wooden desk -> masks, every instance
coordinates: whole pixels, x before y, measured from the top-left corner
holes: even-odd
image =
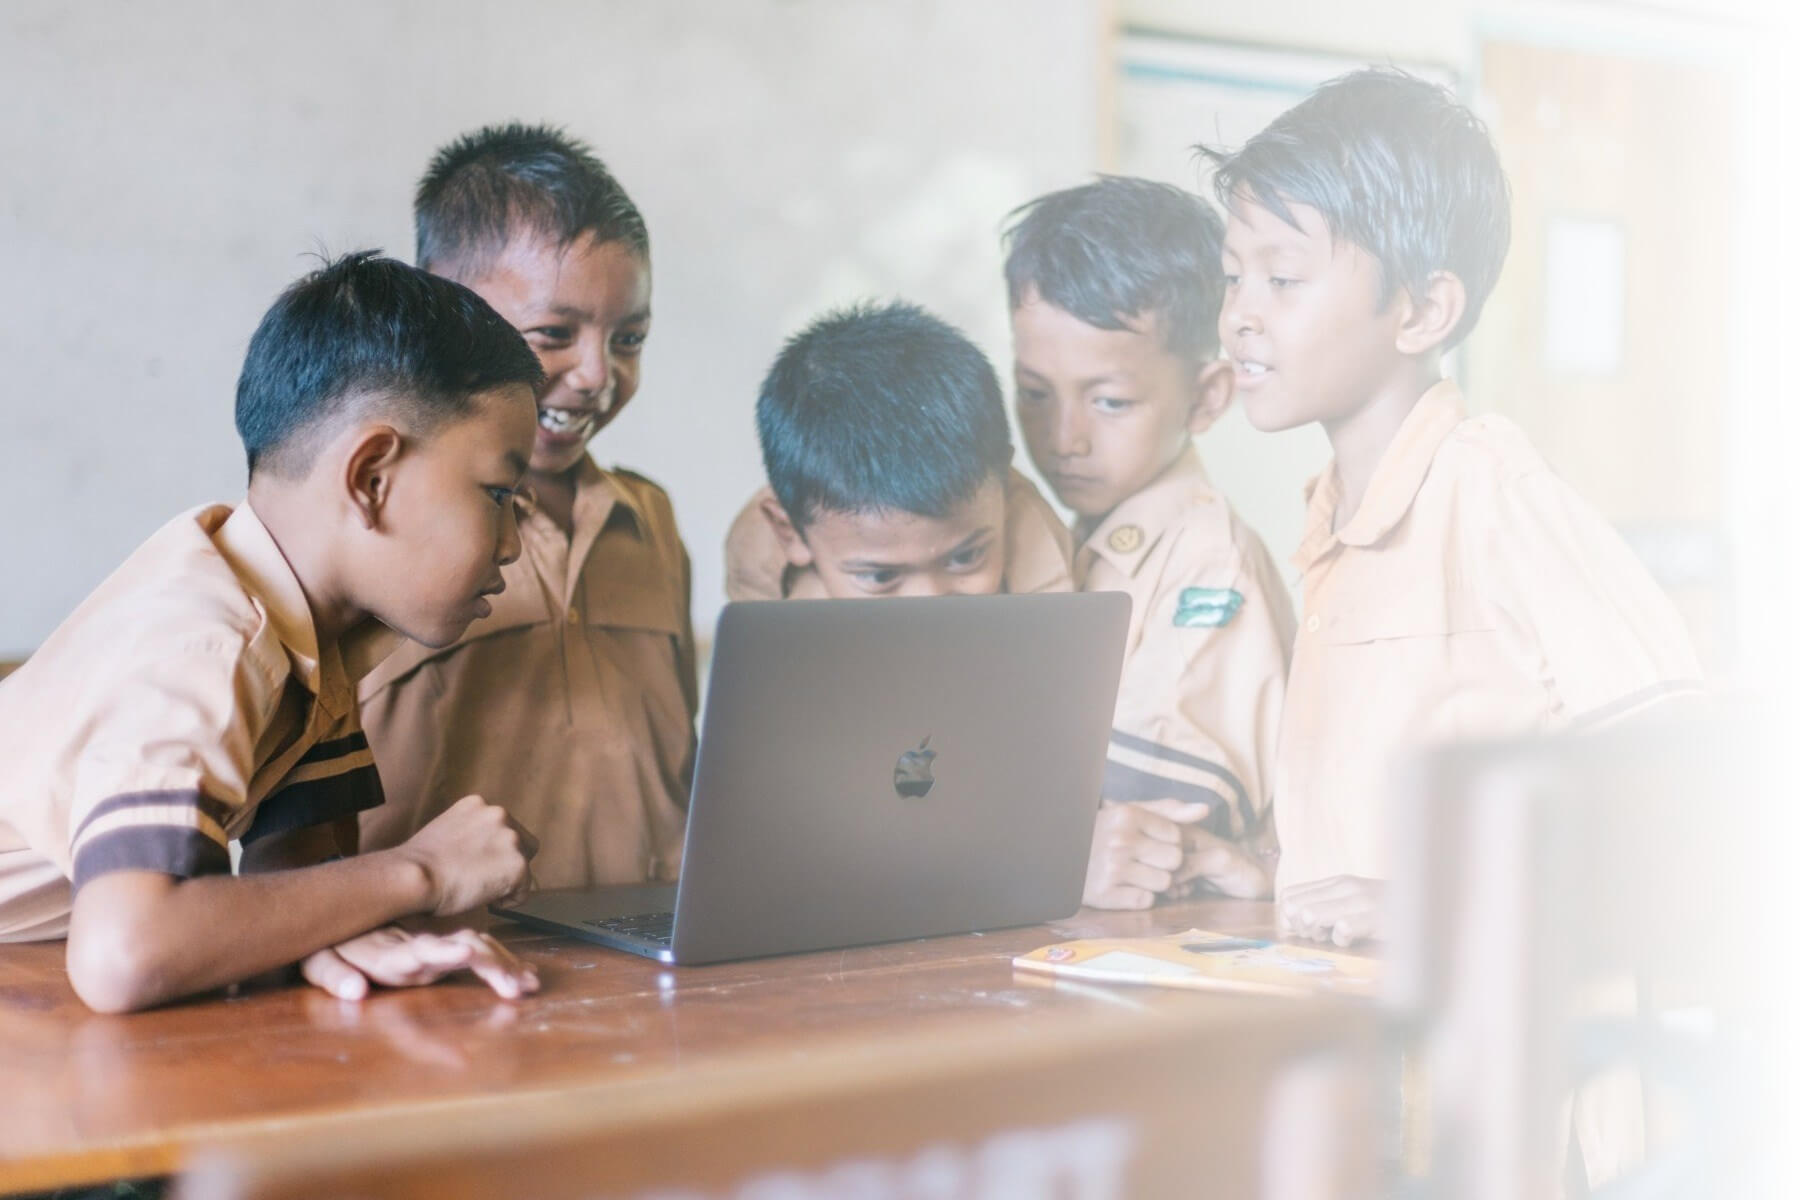
[[[125,1018],[89,1014],[67,986],[61,943],[0,947],[0,1192],[180,1172],[199,1158],[280,1153],[297,1145],[387,1145],[453,1128],[493,1129],[523,1118],[528,1127],[571,1110],[641,1123],[661,1113],[684,1120],[709,1107],[747,1112],[834,1072],[877,1071],[1011,1046],[1025,1049],[1126,1035],[1147,1021],[1215,1027],[1220,1038],[1342,1039],[1372,1030],[1373,1014],[1354,1005],[1050,984],[1012,971],[1010,957],[1051,941],[1086,936],[1128,936],[1202,927],[1249,934],[1269,934],[1273,913],[1268,905],[1203,900],[1142,913],[1083,913],[1048,926],[697,968],[670,968],[603,948],[501,925],[496,931],[541,971],[543,991],[521,1003],[503,1003],[471,981],[376,995],[358,1007],[300,986],[195,1002]],[[620,1186],[656,1182],[653,1162]],[[1255,1128],[1256,1108],[1227,1120]]]

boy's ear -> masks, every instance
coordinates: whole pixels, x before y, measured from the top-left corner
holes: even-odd
[[[760,502],[760,511],[774,533],[783,550],[789,564],[799,568],[810,566],[813,560],[813,554],[778,499],[769,495]]]
[[[1189,415],[1188,426],[1191,435],[1201,434],[1220,418],[1229,407],[1234,391],[1234,372],[1231,363],[1222,359],[1212,359],[1199,368],[1195,382],[1195,399]]]
[[[1403,288],[1400,293],[1401,309],[1395,344],[1397,352],[1410,356],[1420,356],[1440,349],[1460,323],[1467,308],[1467,293],[1460,278],[1447,270],[1433,273],[1417,295]]]
[[[402,454],[404,442],[401,434],[390,425],[374,425],[358,431],[343,462],[343,482],[347,496],[366,530],[378,528],[391,493],[393,470]]]

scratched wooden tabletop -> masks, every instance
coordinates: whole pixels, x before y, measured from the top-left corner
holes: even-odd
[[[1138,913],[1082,912],[1049,925],[694,968],[673,968],[597,946],[499,924],[494,930],[541,972],[543,991],[520,1002],[502,1002],[470,979],[375,995],[357,1006],[298,985],[204,998],[129,1017],[88,1013],[68,986],[61,942],[0,948],[0,1191],[176,1172],[194,1147],[267,1137],[288,1125],[357,1120],[379,1112],[445,1100],[648,1079],[679,1083],[682,1067],[773,1049],[804,1058],[812,1046],[886,1037],[949,1021],[1013,1034],[1078,1013],[1135,1005],[1244,1011],[1245,998],[1161,990],[1054,987],[1013,970],[1010,958],[1050,942],[1088,936],[1134,936],[1201,928],[1248,934],[1272,933],[1272,908],[1266,904],[1209,899]]]

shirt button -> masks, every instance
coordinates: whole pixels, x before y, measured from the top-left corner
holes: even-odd
[[[1308,632],[1317,632],[1320,626],[1320,619],[1318,615],[1314,614],[1307,619],[1306,628]]]
[[[572,606],[567,611],[567,621],[571,624],[578,624],[580,619],[578,611],[576,607]]]

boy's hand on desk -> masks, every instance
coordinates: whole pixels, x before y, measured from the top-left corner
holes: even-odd
[[[1318,941],[1328,941],[1340,947],[1348,947],[1359,941],[1381,937],[1381,917],[1386,885],[1384,881],[1347,875],[1341,875],[1284,889],[1277,901],[1277,915],[1282,928],[1298,936]]]
[[[1271,894],[1271,879],[1262,859],[1238,844],[1200,828],[1186,829],[1186,858],[1176,876],[1176,885],[1188,885],[1185,890],[1192,891],[1192,884],[1204,882],[1224,896],[1243,899],[1267,899]]]
[[[430,901],[427,910],[436,915],[463,913],[494,901],[522,897],[529,887],[529,859],[536,851],[536,840],[498,807],[473,794],[463,798],[416,833],[397,849],[424,869]]]
[[[1205,819],[1211,807],[1207,803],[1162,800],[1102,805],[1095,825],[1083,901],[1088,906],[1113,909],[1146,909],[1173,886],[1187,859],[1184,836],[1194,832],[1183,827]]]
[[[467,928],[447,934],[411,932],[390,925],[313,954],[301,963],[302,974],[310,983],[343,1000],[362,1000],[372,984],[393,987],[421,986],[463,969],[472,971],[502,997],[511,1000],[538,990],[539,982],[534,968],[521,962],[492,937]]]

